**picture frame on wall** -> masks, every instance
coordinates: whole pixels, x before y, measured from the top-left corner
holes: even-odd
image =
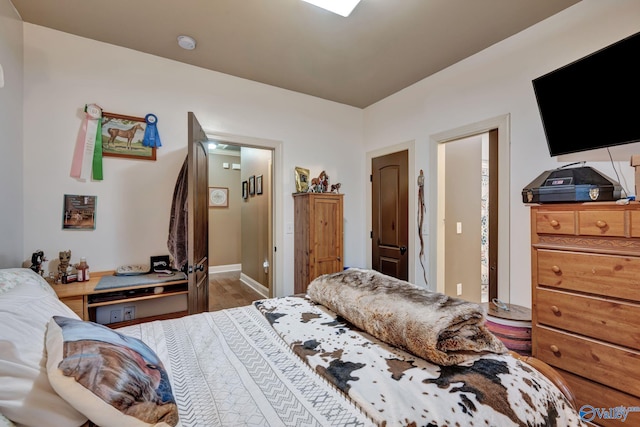
[[[243,199],[247,199],[248,197],[248,183],[247,181],[243,181],[242,184],[242,197]]]
[[[229,189],[226,187],[209,187],[209,207],[228,207],[228,195]]]
[[[255,176],[253,175],[249,177],[249,195],[253,196],[254,194],[255,196]]]
[[[69,230],[94,230],[96,226],[96,208],[97,196],[77,195],[69,195],[65,194],[63,202],[63,221],[62,228]]]
[[[130,116],[106,112],[102,113],[102,153],[104,157],[114,157],[127,158],[141,160],[156,160],[156,148],[144,146],[143,141],[147,123],[143,117]]]
[[[263,182],[263,175],[259,175],[261,176],[256,177],[256,194],[260,195],[263,194],[263,186],[262,188]]]

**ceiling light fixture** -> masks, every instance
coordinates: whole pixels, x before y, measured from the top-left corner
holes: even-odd
[[[340,15],[347,18],[350,14],[358,4],[361,0],[302,0],[304,1],[329,11]]]
[[[195,49],[196,45],[196,41],[192,37],[184,35],[181,35],[177,37],[178,45],[182,48],[187,50],[191,50]]]

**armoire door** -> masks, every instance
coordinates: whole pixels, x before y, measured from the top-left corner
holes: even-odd
[[[314,258],[313,256],[312,279],[320,275],[337,272],[343,270],[343,240],[342,201],[341,197],[313,197],[312,229],[313,235],[312,239]]]

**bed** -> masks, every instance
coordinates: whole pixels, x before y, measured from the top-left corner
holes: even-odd
[[[28,269],[0,269],[0,426],[234,426],[446,426],[450,425],[505,426],[578,426],[583,424],[566,395],[541,372],[511,354],[484,326],[476,305],[425,290],[370,271],[353,269],[315,279],[307,294],[261,300],[248,306],[129,326],[115,330],[81,320],[58,299],[45,280]],[[447,313],[421,309],[426,299]]]

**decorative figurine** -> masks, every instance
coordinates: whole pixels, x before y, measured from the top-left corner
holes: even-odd
[[[340,192],[341,183],[338,183],[331,185],[331,192],[339,194]]]
[[[309,188],[309,192],[323,193],[328,191],[329,180],[327,175],[325,171],[322,171],[318,177],[311,180],[311,184]]]
[[[60,251],[59,254],[59,260],[60,262],[58,266],[58,274],[60,280],[61,278],[67,274],[67,270],[70,264],[71,254],[71,250],[66,250],[68,251]]]
[[[44,271],[42,270],[41,266],[42,262],[47,261],[42,250],[38,250],[32,254],[31,261],[32,265],[30,267],[33,271],[40,275],[42,275]]]

